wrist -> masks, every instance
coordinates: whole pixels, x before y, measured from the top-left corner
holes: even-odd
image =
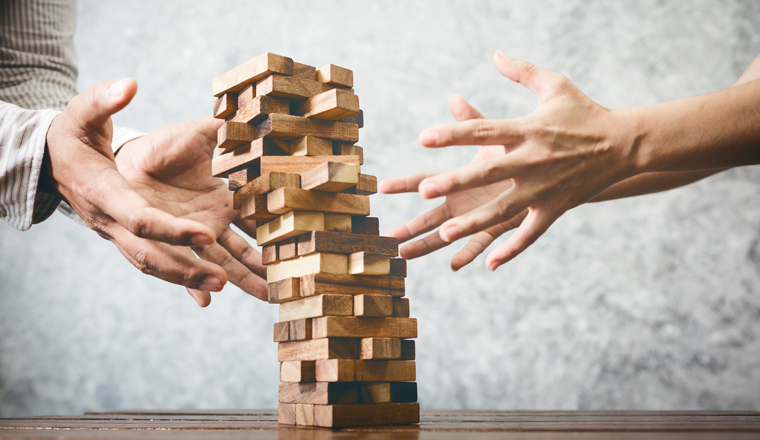
[[[622,155],[622,159],[626,165],[625,170],[625,178],[652,171],[652,165],[646,142],[648,133],[644,112],[639,111],[639,108],[620,110],[616,111],[619,123],[617,124],[620,129],[617,142],[621,149]]]

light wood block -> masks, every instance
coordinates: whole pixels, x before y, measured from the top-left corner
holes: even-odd
[[[279,261],[278,251],[277,244],[273,243],[262,247],[261,256],[262,254],[262,263],[265,265],[273,263]]]
[[[415,341],[411,339],[401,339],[401,355],[400,360],[414,360],[416,356],[416,348]]]
[[[359,384],[360,403],[367,404],[392,403],[413,402],[417,402],[417,384],[414,382],[371,382]]]
[[[225,151],[234,149],[242,146],[258,138],[258,133],[255,126],[239,122],[231,122],[227,121],[217,130],[217,147]]]
[[[391,263],[390,265],[391,258],[387,255],[370,253],[362,251],[350,254],[349,257],[349,262],[348,273],[358,275],[387,275],[390,273]]]
[[[296,425],[301,426],[315,426],[314,409],[315,405],[311,404],[295,404],[296,410]]]
[[[296,404],[278,403],[278,423],[282,424],[291,425],[296,425]],[[316,425],[316,419],[315,422]]]
[[[234,114],[238,109],[237,104],[237,96],[233,93],[226,93],[215,100],[213,110],[213,116],[218,119],[225,119],[230,116]]]
[[[388,295],[376,295],[358,294],[353,296],[354,306],[353,316],[365,316],[380,317],[393,316],[393,298]]]
[[[276,218],[280,215],[272,213],[267,210],[267,198],[266,193],[262,195],[251,195],[242,199],[240,216],[244,219],[265,221]]]
[[[236,92],[244,88],[245,86],[274,73],[278,73],[284,75],[293,75],[293,63],[292,59],[271,53],[265,53],[254,58],[214,78],[212,82],[212,94],[216,97],[228,92]]]
[[[320,273],[343,274],[347,274],[348,260],[346,255],[325,253],[315,253],[305,256],[290,260],[278,262],[267,266],[267,281],[270,283],[288,278]]]
[[[357,114],[348,117],[341,120],[343,122],[353,123],[357,124],[359,128],[363,128],[364,124],[364,115],[362,110],[360,110]]]
[[[407,261],[402,258],[391,258],[390,261],[390,270],[388,274],[391,276],[405,278],[407,275]]]
[[[340,192],[349,188],[357,185],[359,181],[358,165],[347,164],[336,162],[325,162],[301,174],[301,188],[305,190],[313,190],[333,192]]]
[[[343,285],[353,287],[363,287],[383,289],[387,293],[396,290],[404,290],[406,281],[402,278],[398,278],[383,276],[346,275],[325,273],[318,273],[304,276],[301,277],[300,282],[301,296],[307,296],[319,293],[317,283],[321,283]]]
[[[242,206],[242,200],[246,197],[254,195],[263,195],[280,188],[287,187],[300,188],[300,175],[292,173],[268,172],[257,177],[250,182],[241,187],[233,196],[233,209],[240,209]]]
[[[393,317],[410,317],[410,311],[409,300],[406,298],[393,298]]]
[[[359,178],[356,186],[348,188],[342,192],[350,194],[365,195],[372,195],[377,193],[377,178],[374,176],[363,174],[359,174]]]
[[[386,403],[387,404],[323,405],[314,405],[315,425],[321,427],[335,428],[357,426],[365,426],[399,424],[410,424],[419,423],[420,419],[419,403]]]
[[[397,338],[362,338],[360,344],[360,359],[401,359],[401,339]]]
[[[322,119],[335,120],[341,120],[359,113],[359,97],[350,91],[339,89],[332,89],[296,103],[292,107],[292,114],[300,116]]]
[[[247,85],[240,90],[237,94],[237,108],[242,108],[252,101],[256,96],[256,92],[255,83]]]
[[[353,85],[353,73],[351,70],[334,65],[328,64],[317,69],[317,79],[319,82],[337,85],[351,88]]]
[[[290,154],[293,156],[328,156],[332,154],[332,141],[311,136],[305,136],[300,138],[290,141]]]
[[[272,172],[279,172],[300,174],[322,163],[330,161],[359,165],[359,156],[265,156],[260,158],[261,173]]]
[[[293,77],[309,79],[310,80],[316,80],[316,69],[315,67],[296,62],[294,62],[294,68]]]
[[[358,385],[355,383],[343,382],[335,382],[331,383],[321,382],[286,382],[279,385],[279,401],[283,403],[316,404],[358,403]]]
[[[267,200],[268,211],[283,214],[292,210],[313,211],[319,211],[328,213],[358,215],[370,215],[369,197],[365,196],[321,191],[314,191],[292,188],[281,188],[269,193]]]
[[[257,96],[261,96],[265,95],[285,98],[293,100],[303,100],[320,94],[335,88],[333,85],[327,84],[301,77],[277,75],[270,75],[257,82],[256,87],[256,92]]]
[[[350,316],[353,312],[353,301],[354,297],[350,295],[316,295],[280,304],[279,309],[279,321],[282,322],[324,316]]]
[[[316,281],[310,284],[307,277],[302,277],[299,279],[305,279],[306,288],[305,288],[302,296],[306,297],[319,294],[340,295],[357,295],[361,294],[374,295],[380,295],[391,296],[394,292],[392,289],[380,287],[372,287],[348,285],[328,283]]]
[[[355,360],[336,358],[326,360],[316,360],[316,381],[321,382],[343,382],[347,381],[364,382],[393,382],[412,381],[416,380],[416,370],[414,361],[398,360]],[[353,370],[353,378],[350,377]]]
[[[312,339],[312,330],[311,319],[299,319],[297,320],[289,321],[289,341],[301,341],[305,340]]]
[[[290,140],[305,136],[312,136],[327,139],[334,141],[353,142],[357,142],[359,137],[357,125],[343,122],[308,118],[297,116],[278,114],[271,114],[258,125],[258,137],[268,137],[277,139]]]
[[[333,144],[333,155],[338,155],[345,156],[343,155],[355,156],[359,156],[360,160],[360,164],[364,164],[364,159],[363,148],[354,144],[337,142]]]
[[[269,96],[257,96],[242,107],[240,107],[234,115],[227,121],[251,124],[257,124],[265,119],[267,115],[275,113],[288,115],[290,112],[290,103],[286,99]]]
[[[315,361],[287,361],[280,364],[280,382],[316,382],[315,367]]]
[[[379,236],[379,220],[373,217],[353,216],[352,219],[352,234],[370,235]]]
[[[417,336],[417,320],[413,318],[379,317],[368,317],[327,316],[312,319],[312,338],[354,337],[416,338]]]
[[[273,142],[265,139],[257,139],[224,154],[218,156],[212,160],[212,172],[215,177],[226,177],[232,172],[237,171],[245,167],[252,167],[260,166],[259,159],[265,155],[283,155],[287,154]]]
[[[295,300],[301,297],[300,292],[300,278],[286,278],[278,281],[268,283],[268,301],[271,303],[282,303]]]
[[[278,344],[278,361],[281,362],[295,360],[315,360],[338,359],[357,359],[359,355],[359,339],[353,338],[322,338],[302,341],[290,342],[282,342]]]
[[[274,242],[279,241],[311,231],[320,231],[324,229],[324,214],[320,212],[296,211],[291,211],[276,218],[258,227],[256,231],[257,245],[262,246]]]
[[[398,240],[394,237],[383,237],[371,235],[340,233],[321,231],[315,231],[298,236],[298,255],[302,256],[317,252],[325,252],[347,254],[352,254],[357,252],[364,251],[374,254],[379,254],[393,257],[398,255]],[[349,226],[353,223],[349,217]]]
[[[318,382],[355,382],[354,360],[348,359],[329,359],[315,361],[315,377]]]
[[[278,243],[280,260],[282,261],[292,259],[297,257],[297,237],[292,237]]]
[[[351,216],[342,214],[331,214],[325,213],[325,232],[340,233],[346,234],[351,232]]]
[[[290,341],[289,327],[288,323],[281,323],[279,322],[274,324],[274,342],[285,342]]]

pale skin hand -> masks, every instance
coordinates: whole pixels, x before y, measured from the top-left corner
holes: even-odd
[[[760,98],[760,83],[747,84],[741,89],[624,111],[606,109],[587,98],[564,77],[497,52],[493,61],[502,74],[534,91],[540,100],[537,110],[529,116],[510,120],[473,120],[431,128],[420,134],[420,142],[427,147],[482,144],[503,146],[503,155],[474,162],[460,169],[420,179],[410,175],[405,190],[417,190],[426,198],[447,196],[500,182],[511,181],[512,185],[492,200],[442,223],[438,233],[440,242],[446,243],[511,221],[528,211],[517,232],[487,257],[486,265],[492,270],[513,258],[531,244],[562,214],[573,207],[597,197],[608,187],[632,177],[632,186],[616,185],[626,193],[654,191],[659,186],[684,184],[728,167],[759,162],[760,117],[755,109]],[[398,228],[390,233],[404,240],[425,229],[410,227],[414,220],[405,227]],[[381,183],[380,190],[384,192],[399,192],[399,183],[406,178],[395,178]],[[679,173],[668,179],[661,179],[661,171],[694,171],[689,177]],[[642,173],[656,174],[655,178],[640,179]],[[428,231],[438,225],[427,221]],[[600,196],[614,198],[614,193]]]
[[[139,251],[143,257],[141,267],[143,271],[180,285],[195,272],[216,274],[230,281],[246,292],[262,300],[267,300],[266,272],[259,253],[229,226],[233,223],[248,235],[255,235],[255,222],[241,219],[232,206],[232,194],[223,180],[212,177],[211,166],[217,131],[222,122],[211,117],[165,127],[128,143],[121,149],[116,157],[118,168],[134,190],[149,203],[178,218],[195,220],[209,227],[218,238],[214,244],[192,248],[202,260],[195,257],[189,248],[171,245],[137,237],[122,229],[118,233],[119,240],[114,241],[125,256]],[[209,289],[188,287],[187,290],[202,308],[207,306],[211,299]]]

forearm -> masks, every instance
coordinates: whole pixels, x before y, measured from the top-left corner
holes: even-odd
[[[723,169],[685,172],[654,172],[641,174],[622,181],[616,184],[611,186],[590,201],[592,202],[599,202],[660,192],[665,191],[687,185],[725,170]]]

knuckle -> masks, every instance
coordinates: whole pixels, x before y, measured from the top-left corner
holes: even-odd
[[[139,213],[132,212],[127,219],[127,225],[125,225],[130,232],[134,235],[138,237],[145,238],[148,232],[148,225],[144,217]]]
[[[141,272],[148,275],[152,275],[155,273],[155,269],[150,252],[143,248],[137,251],[133,256],[134,261],[133,263],[136,268]]]
[[[479,143],[485,143],[490,139],[494,137],[495,133],[494,125],[490,120],[480,120],[473,121],[472,134],[473,138]]]
[[[488,161],[483,164],[483,176],[485,181],[490,184],[500,180],[501,172],[501,167],[499,163],[492,161]]]

